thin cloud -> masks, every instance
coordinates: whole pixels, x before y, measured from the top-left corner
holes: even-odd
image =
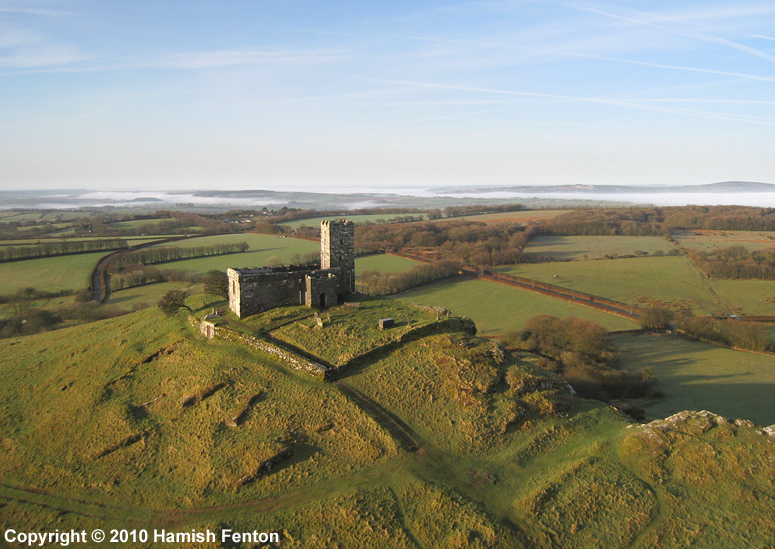
[[[755,116],[720,113],[665,107],[618,99],[603,97],[588,97],[509,90],[490,88],[419,82],[398,82],[392,84],[414,85],[419,88],[442,89],[485,93],[559,100],[569,102],[589,103],[607,105],[630,109],[668,113],[710,119],[719,119],[742,122],[771,125],[775,125],[775,119]]]
[[[704,33],[678,30],[652,23],[651,20],[658,20],[660,19],[652,14],[643,14],[647,17],[636,18],[619,15],[589,7],[582,6],[571,4],[567,4],[568,6],[578,10],[603,16],[626,22],[659,30],[688,38],[714,43],[726,46],[748,54],[771,62],[775,62],[775,56],[769,54],[755,48],[733,41]],[[641,15],[642,12],[635,12]]]
[[[13,69],[38,69],[48,67],[55,67],[74,64],[92,59],[73,48],[65,46],[39,46],[37,47],[26,47],[12,54],[0,56],[0,68]]]
[[[0,13],[8,13],[15,14],[32,15],[50,17],[59,17],[73,15],[69,12],[44,9],[22,8],[6,8],[0,7]]]
[[[194,70],[259,65],[264,64],[285,65],[295,63],[315,64],[342,59],[347,53],[341,50],[304,50],[294,51],[243,49],[219,50],[197,52],[184,52],[153,55],[130,56],[114,58],[97,58],[74,54],[70,57],[64,56],[57,62],[57,57],[52,55],[49,63],[44,63],[45,55],[38,61],[31,55],[29,62],[25,63],[25,55],[17,54],[15,58],[9,58],[6,64],[0,56],[0,66],[20,68],[39,69],[34,72],[96,72],[145,69],[161,69]],[[77,66],[62,66],[85,62]]]
[[[346,53],[340,50],[304,51],[282,51],[266,50],[220,50],[201,52],[190,52],[166,54],[155,58],[139,59],[137,66],[180,69],[195,69],[238,66],[272,63],[303,63],[329,61],[340,58]]]
[[[676,65],[672,65],[612,57],[590,54],[564,52],[560,54],[566,56],[617,62],[621,63],[667,69],[720,75],[723,76],[730,76],[743,79],[770,82],[775,82],[775,77],[771,77],[711,69]]]

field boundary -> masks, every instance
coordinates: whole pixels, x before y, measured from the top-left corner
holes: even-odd
[[[295,354],[291,351],[282,347],[278,344],[259,338],[240,333],[230,329],[216,325],[212,322],[200,321],[193,316],[189,316],[189,323],[208,339],[220,339],[240,344],[274,356],[295,369],[309,374],[322,380],[330,380],[333,370],[324,365]]]
[[[207,234],[185,235],[168,237],[139,244],[111,252],[100,259],[92,270],[89,279],[89,289],[92,294],[92,300],[104,304],[109,299],[111,292],[110,290],[109,277],[106,272],[109,262],[117,256],[132,252],[140,249],[170,242],[175,242],[180,240],[232,234],[240,234],[238,233],[218,233],[214,234]]]
[[[631,320],[639,320],[643,314],[643,310],[639,308],[605,298],[541,282],[536,280],[499,273],[494,273],[487,270],[481,272],[469,267],[462,267],[461,273],[470,274],[482,280],[503,284],[534,292],[549,297],[585,306],[610,314]],[[429,259],[400,252],[386,252],[386,253],[425,263],[434,263]]]

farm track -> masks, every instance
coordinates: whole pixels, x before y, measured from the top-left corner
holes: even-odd
[[[107,268],[111,260],[121,255],[144,248],[175,241],[187,239],[214,236],[218,236],[218,234],[213,235],[209,234],[205,235],[196,235],[172,237],[165,238],[131,246],[125,249],[112,252],[101,258],[97,263],[91,273],[89,287],[92,292],[92,300],[101,303],[107,302],[110,296],[110,279],[107,273]],[[226,234],[234,234],[232,233],[223,233]]]
[[[342,381],[338,380],[332,384],[345,396],[375,419],[394,439],[398,441],[405,450],[412,452],[419,449],[419,445],[413,436],[401,425],[381,406]]]

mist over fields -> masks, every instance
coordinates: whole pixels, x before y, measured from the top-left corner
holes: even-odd
[[[293,207],[302,208],[317,207],[343,209],[379,207],[430,207],[447,204],[484,202],[488,203],[527,202],[533,207],[549,206],[571,202],[577,205],[644,205],[667,206],[704,205],[731,205],[775,207],[775,185],[759,184],[741,183],[698,185],[695,191],[691,186],[646,188],[642,186],[558,187],[525,186],[519,187],[473,187],[403,186],[385,187],[378,192],[367,186],[357,187],[328,184],[297,184],[280,191],[259,189],[245,190],[144,191],[138,190],[51,190],[0,192],[0,211],[14,208],[63,209],[90,207],[168,207],[176,205],[188,205],[198,207],[272,208]]]

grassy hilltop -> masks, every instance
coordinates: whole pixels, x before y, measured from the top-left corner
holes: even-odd
[[[202,339],[180,313],[171,319],[150,308],[126,316],[42,334],[0,341],[0,499],[0,524],[5,528],[46,530],[97,527],[282,531],[282,547],[604,547],[763,546],[775,537],[775,467],[775,437],[747,422],[731,422],[713,414],[687,413],[645,425],[634,424],[608,405],[576,398],[561,379],[512,357],[496,344],[462,332],[441,332],[395,344],[344,374],[342,381],[404,426],[421,446],[417,452],[406,452],[374,413],[333,386],[296,372],[272,357],[230,342]],[[371,301],[363,311],[332,312],[332,324],[292,330],[293,324],[278,328],[292,341],[314,350],[308,339],[319,333],[329,358],[339,359],[325,330],[357,334],[351,345],[359,352],[386,342],[373,335],[357,336],[359,322],[373,323],[384,306],[384,315],[432,323],[435,317],[397,301]]]

